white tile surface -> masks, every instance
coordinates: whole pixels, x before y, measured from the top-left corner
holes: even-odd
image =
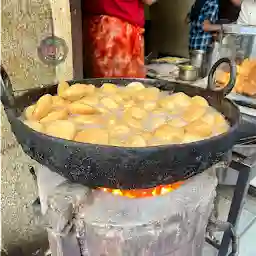
[[[203,256],[217,256],[218,252],[217,249],[216,249],[207,243],[205,243],[205,245],[203,249]]]
[[[254,223],[242,236],[240,240],[239,252],[239,256],[255,256],[256,254],[256,222],[254,222]]]

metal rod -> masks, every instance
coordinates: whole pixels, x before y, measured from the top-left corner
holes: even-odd
[[[248,191],[249,185],[249,179],[250,175],[251,167],[235,161],[232,161],[231,165],[230,167],[238,171],[239,171],[239,173],[234,192],[232,200],[228,217],[227,221],[233,225],[236,229],[238,221],[241,214],[243,204],[244,204],[245,197]],[[224,233],[223,237],[219,251],[218,256],[226,256],[229,250],[229,247],[231,239],[231,231],[229,230]]]
[[[212,239],[208,237],[205,238],[205,239],[207,243],[208,243],[212,246],[218,250],[220,249],[220,244],[216,241],[215,241]]]

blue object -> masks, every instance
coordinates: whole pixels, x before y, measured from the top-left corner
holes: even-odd
[[[211,23],[215,23],[218,19],[219,6],[218,1],[219,0],[206,0],[205,4],[203,6],[200,11],[198,18],[190,23],[190,28],[189,49],[192,50],[204,50],[206,51],[209,46],[212,42],[212,34],[209,32],[205,32],[203,29],[203,22],[208,19]]]

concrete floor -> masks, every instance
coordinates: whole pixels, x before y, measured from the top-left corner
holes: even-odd
[[[256,230],[256,198],[249,195],[247,195],[246,199],[237,228],[237,233],[239,237],[239,256],[255,256],[256,254],[255,238]],[[218,191],[221,197],[219,204],[219,218],[226,221],[229,210],[231,202],[233,191],[233,186],[220,186]],[[214,256],[218,255],[218,251],[206,243],[204,250],[204,254],[202,255],[209,256]],[[216,238],[221,239],[223,234],[216,233]]]

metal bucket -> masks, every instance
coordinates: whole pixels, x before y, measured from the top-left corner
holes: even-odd
[[[199,50],[191,50],[190,53],[190,62],[191,64],[199,69],[199,77],[203,78],[207,76],[209,73],[211,67],[212,49],[213,48],[209,48],[207,51]]]

